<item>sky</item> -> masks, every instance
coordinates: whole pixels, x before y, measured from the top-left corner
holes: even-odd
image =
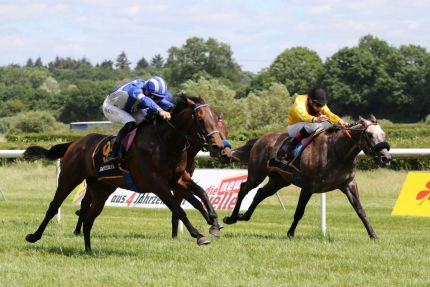
[[[250,0],[139,0],[75,0],[71,1],[51,0],[0,0],[0,66],[11,64],[24,65],[29,58],[36,59],[40,57],[45,65],[56,57],[77,59],[86,58],[94,65],[105,60],[115,61],[118,55],[124,50],[133,67],[143,56],[148,62],[155,54],[161,54],[165,60],[168,55],[168,49],[174,46],[179,48],[183,46],[188,38],[199,37],[206,40],[211,37],[230,46],[235,60],[245,71],[258,72],[270,65],[281,52],[294,47],[304,46],[318,53],[323,61],[342,48],[356,46],[360,38],[370,34],[395,47],[412,44],[422,46],[430,53],[430,0],[410,0],[406,1],[390,0],[268,0],[264,1]]]

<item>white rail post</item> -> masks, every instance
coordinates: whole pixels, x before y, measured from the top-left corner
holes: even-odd
[[[321,200],[320,198],[321,205],[321,230],[324,237],[326,234],[326,193],[321,193]]]
[[[61,161],[59,158],[56,162],[56,187],[58,187],[59,176],[61,169]],[[61,220],[61,215],[62,217],[61,210],[61,205],[58,209],[57,215],[56,218],[57,216],[57,221],[60,222]]]

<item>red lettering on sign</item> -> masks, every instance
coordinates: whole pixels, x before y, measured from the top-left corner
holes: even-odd
[[[131,206],[130,205],[133,201],[134,198],[137,193],[135,192],[126,200],[127,206]]]
[[[418,192],[416,196],[416,200],[421,200],[421,203],[420,201],[419,205],[423,204],[426,200],[430,200],[430,190],[423,190],[422,190]],[[426,187],[429,189],[430,189],[430,182],[429,180],[426,184]]]

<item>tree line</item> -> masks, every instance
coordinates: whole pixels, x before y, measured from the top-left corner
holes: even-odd
[[[13,64],[0,67],[0,118],[5,119],[30,111],[47,111],[59,121],[66,123],[73,121],[104,120],[101,107],[106,94],[118,84],[137,78],[147,79],[156,74],[164,77],[173,93],[183,90],[192,95],[203,95],[218,111],[223,111],[231,127],[248,129],[285,126],[292,95],[304,93],[312,87],[320,86],[328,92],[331,109],[339,115],[355,117],[372,113],[381,118],[396,122],[415,122],[425,120],[430,113],[430,55],[425,48],[410,44],[398,48],[390,45],[385,41],[371,35],[360,38],[356,47],[344,47],[323,61],[316,52],[304,47],[295,47],[286,49],[276,57],[270,66],[257,73],[243,71],[235,60],[230,46],[213,38],[205,39],[196,37],[188,38],[181,47],[171,47],[165,60],[159,53],[149,60],[142,57],[133,68],[124,51],[113,61],[109,59],[94,65],[87,59],[57,58],[45,64],[41,58],[31,59],[23,66]]]

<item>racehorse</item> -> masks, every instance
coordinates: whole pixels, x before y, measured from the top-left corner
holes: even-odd
[[[202,98],[182,96],[178,98],[170,121],[156,120],[154,124],[139,124],[135,139],[125,156],[134,183],[140,193],[155,193],[162,201],[185,225],[192,237],[196,238],[199,245],[210,243],[189,221],[184,211],[171,193],[169,186],[176,184],[184,172],[187,164],[187,148],[190,142],[197,141],[204,139],[210,142],[208,148],[213,155],[219,154],[224,147],[218,131],[215,115],[206,102]],[[99,142],[103,140],[106,136],[98,134],[90,134],[73,142],[56,145],[48,150],[42,147],[34,146],[27,148],[24,154],[24,158],[45,158],[51,160],[62,158],[57,189],[44,218],[38,229],[33,233],[26,236],[27,241],[33,243],[40,239],[48,223],[56,213],[64,200],[79,183],[86,179],[87,191],[91,194],[89,207],[83,222],[83,227],[85,250],[91,253],[91,245],[90,234],[94,221],[104,208],[105,201],[117,187],[128,188],[124,178],[117,178],[98,180],[96,171],[93,164],[92,155]]]
[[[371,239],[376,239],[377,237],[360,203],[357,184],[354,178],[356,173],[355,160],[360,151],[373,158],[379,166],[384,166],[390,163],[389,145],[385,140],[385,134],[373,114],[369,121],[360,117],[358,122],[349,126],[346,131],[340,128],[320,133],[302,152],[299,167],[302,178],[301,184],[295,179],[293,174],[274,169],[270,170],[267,165],[268,160],[276,156],[282,145],[287,138],[289,134],[281,132],[268,133],[257,139],[250,140],[243,146],[233,150],[232,157],[248,164],[248,180],[241,184],[237,202],[230,216],[223,219],[224,223],[231,224],[241,221],[248,221],[259,203],[267,197],[272,195],[281,188],[292,184],[302,187],[292,224],[287,233],[288,237],[293,238],[297,225],[303,216],[305,208],[312,194],[317,193],[323,193],[337,189],[341,190],[346,196],[364,225]],[[239,210],[243,199],[248,192],[262,183],[267,175],[270,179],[263,187],[259,188],[248,210],[243,214],[239,215]]]
[[[200,150],[209,148],[207,143],[204,139],[201,141],[190,141],[190,145],[187,149],[187,163],[186,168],[176,184],[170,186],[174,194],[175,200],[180,204],[184,198],[185,199],[202,214],[205,219],[210,226],[209,233],[215,237],[219,237],[222,226],[219,225],[217,214],[209,200],[205,191],[191,179],[195,168],[195,157]],[[220,161],[226,163],[231,161],[231,143],[227,140],[228,136],[228,131],[223,120],[223,114],[219,112],[217,114],[217,129],[224,145],[220,155]],[[74,232],[75,236],[81,234],[81,227],[87,211],[91,202],[91,193],[86,193],[81,202],[81,208],[76,213],[79,217]],[[177,237],[178,231],[179,218],[172,212],[172,236],[173,238]],[[216,157],[218,154],[211,154],[212,157]],[[201,201],[195,198],[194,195],[198,196]],[[203,208],[202,201],[205,206]]]

